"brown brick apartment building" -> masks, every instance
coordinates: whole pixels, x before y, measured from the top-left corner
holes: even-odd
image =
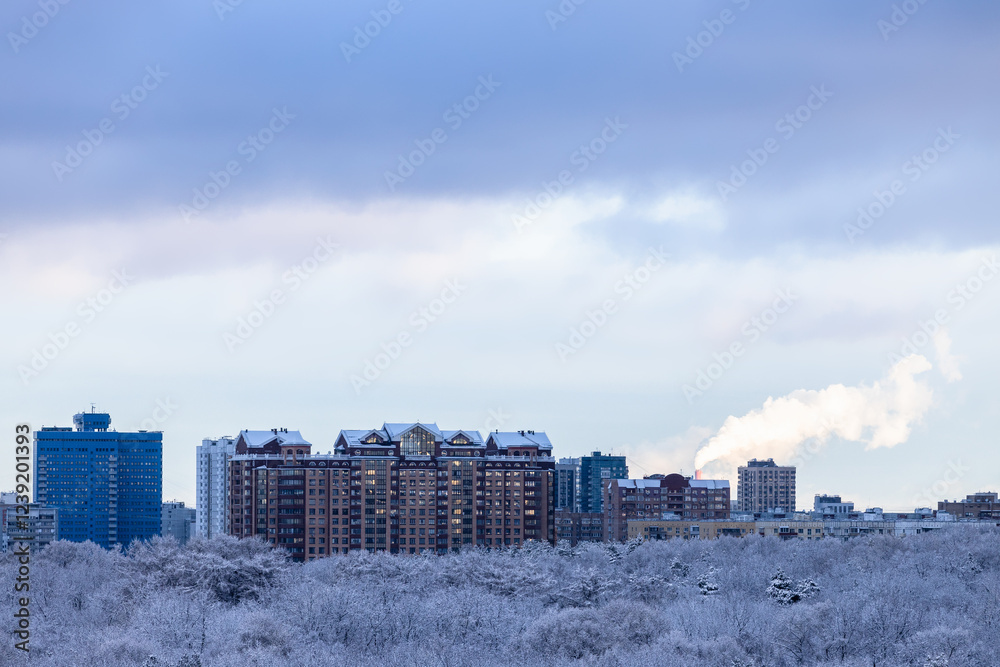
[[[230,466],[230,528],[232,535],[265,537],[270,543],[287,548],[295,560],[308,560],[361,549],[397,553],[445,552],[475,545],[490,547],[519,546],[530,540],[555,542],[554,501],[554,461],[546,434],[529,431],[491,433],[484,443],[478,431],[441,431],[435,424],[385,423],[381,429],[340,431],[333,454],[316,455],[296,431],[241,431]]]
[[[658,520],[668,516],[687,520],[702,519],[728,519],[730,515],[730,488],[728,480],[699,480],[677,474],[654,476],[643,479],[612,479],[605,485],[604,520],[604,533],[606,541],[625,541],[628,537],[628,522],[635,520]]]
[[[688,520],[634,520],[628,522],[627,535],[629,540],[639,538],[653,540],[682,538],[683,539],[717,539],[724,536],[737,537],[744,537],[755,533],[755,523],[751,521],[711,520],[692,521]]]
[[[574,547],[581,542],[604,542],[604,514],[593,512],[574,512],[558,509],[555,513],[556,536],[559,543]]]
[[[959,519],[993,519],[1000,518],[1000,503],[997,492],[982,492],[968,495],[964,501],[938,501],[938,511],[945,511]]]

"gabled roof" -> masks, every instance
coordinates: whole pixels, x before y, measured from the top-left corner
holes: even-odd
[[[256,448],[275,441],[281,445],[312,445],[303,438],[299,431],[290,431],[286,432],[280,431],[276,433],[271,430],[261,431],[242,430],[239,437],[242,437],[247,446]]]
[[[397,441],[405,433],[415,427],[418,426],[431,433],[435,436],[436,441],[441,441],[443,438],[442,433],[435,423],[425,424],[418,422],[413,423],[385,423],[382,430],[386,432],[392,440]]]
[[[372,434],[379,436],[382,440],[381,446],[386,446],[400,441],[403,435],[415,428],[418,427],[432,434],[437,442],[442,442],[446,439],[450,439],[461,433],[467,436],[474,445],[483,445],[482,436],[476,431],[450,431],[442,432],[435,423],[424,424],[419,422],[403,423],[390,423],[386,422],[381,429],[359,430],[341,430],[337,440],[338,444],[343,439],[345,445],[349,447],[364,445],[363,440]]]
[[[369,430],[341,430],[337,440],[338,444],[343,437],[346,446],[351,447],[365,444],[361,442],[370,435],[375,433],[384,441],[380,444],[388,444],[389,436],[385,431],[379,429],[373,430]]]
[[[457,430],[455,431],[442,431],[443,439],[448,443],[460,434],[466,436],[470,441],[471,446],[481,446],[484,444],[481,435],[478,431],[473,431]],[[458,445],[461,446],[468,446],[466,445]]]
[[[544,432],[513,431],[511,432],[493,432],[489,434],[488,443],[491,439],[496,446],[501,448],[522,446],[527,447],[535,446],[541,449],[551,449],[552,445],[547,436]]]

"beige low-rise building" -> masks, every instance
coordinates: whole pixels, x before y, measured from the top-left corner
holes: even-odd
[[[628,539],[659,539],[683,538],[688,539],[717,539],[721,537],[744,537],[751,535],[773,536],[785,539],[797,538],[810,540],[823,538],[824,534],[824,520],[791,519],[769,520],[705,520],[695,521],[673,520],[628,520]]]
[[[775,536],[786,539],[790,538],[819,539],[824,535],[824,520],[795,520],[778,519],[774,520],[755,520],[755,532],[760,535],[769,536]]]
[[[627,530],[629,539],[671,539],[675,538],[692,539],[717,539],[723,536],[743,537],[754,532],[754,521],[714,520],[689,521],[681,520],[629,520]]]

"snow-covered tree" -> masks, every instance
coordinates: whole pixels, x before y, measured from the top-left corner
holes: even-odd
[[[33,557],[31,575],[32,650],[30,667],[91,666],[221,667],[348,664],[362,667],[436,665],[482,667],[500,665],[579,667],[651,665],[750,667],[805,665],[900,667],[993,665],[1000,648],[1000,531],[953,530],[903,539],[878,536],[847,541],[786,542],[757,536],[716,540],[666,540],[624,545],[582,544],[570,550],[535,545],[528,550],[470,550],[439,557],[359,553],[296,565],[262,542],[229,538],[178,545],[170,539],[134,545],[126,552],[106,551],[91,544],[54,543]],[[0,666],[28,667],[28,659],[9,642],[0,643]],[[11,618],[17,601],[12,586],[0,586],[0,612]],[[0,579],[13,582],[19,564],[10,554],[0,557]]]
[[[707,571],[699,575],[697,585],[702,595],[711,595],[717,593],[719,589],[719,587],[716,581],[716,572],[714,567],[710,567]]]

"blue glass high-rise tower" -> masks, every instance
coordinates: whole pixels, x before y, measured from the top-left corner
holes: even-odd
[[[110,429],[110,414],[91,412],[74,415],[74,427],[44,427],[35,433],[34,500],[41,504],[60,508],[59,539],[80,542],[90,540],[106,548],[129,544],[135,539],[146,540],[160,533],[162,490],[162,432],[118,432]]]
[[[591,456],[581,456],[580,473],[580,499],[581,511],[587,513],[598,513],[603,512],[604,485],[612,479],[628,479],[628,469],[625,456],[605,455],[596,450]]]

